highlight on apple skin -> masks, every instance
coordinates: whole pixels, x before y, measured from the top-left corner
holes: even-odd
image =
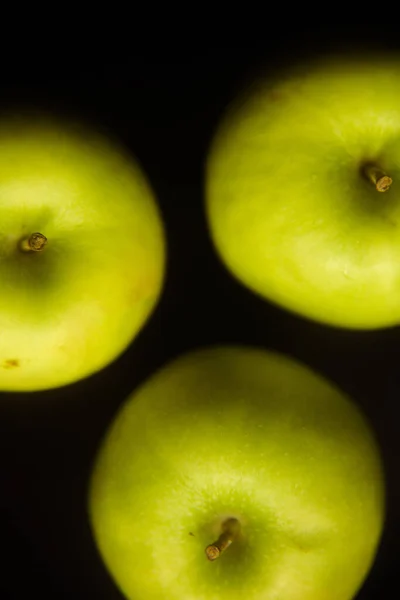
[[[257,82],[232,103],[216,130],[209,151],[206,168],[206,209],[211,237],[221,260],[236,278],[260,296],[307,318],[330,325],[355,329],[374,329],[400,324],[400,56],[391,54],[352,54],[321,58],[277,73]]]
[[[351,600],[359,589],[374,561],[383,526],[385,510],[385,487],[379,449],[369,424],[354,403],[336,387],[311,370],[281,355],[250,347],[228,346],[201,349],[179,357],[149,378],[122,406],[99,448],[89,486],[88,507],[94,538],[105,565],[126,599],[133,600],[263,600]]]
[[[109,364],[129,345],[152,313],[162,289],[165,267],[165,238],[163,225],[154,194],[142,169],[131,155],[114,141],[84,125],[60,120],[42,114],[38,116],[7,116],[0,124],[0,390],[17,391],[33,391],[62,386],[92,374]]]

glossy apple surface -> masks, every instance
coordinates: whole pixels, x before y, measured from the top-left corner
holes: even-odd
[[[154,375],[128,399],[111,426],[99,451],[90,485],[89,506],[94,535],[103,560],[125,596],[132,600],[298,600],[351,600],[373,563],[384,517],[384,486],[379,453],[370,428],[356,406],[340,391],[308,369],[280,355],[244,347],[218,347],[194,352],[179,358]],[[231,545],[212,562],[204,551],[217,540],[231,518],[239,528]]]
[[[113,360],[127,347],[151,314],[161,290],[164,272],[165,252],[164,232],[154,196],[140,168],[128,154],[101,136],[80,126],[43,119],[13,118],[0,124],[0,390],[31,391],[55,387],[75,381],[97,371]],[[31,251],[28,241],[37,232],[48,240],[40,251]]]
[[[290,310],[312,319],[336,326],[365,329],[379,328],[400,323],[400,59],[387,55],[325,59],[277,74],[255,86],[230,108],[217,131],[208,157],[206,203],[210,231],[216,248],[225,265],[241,282],[260,295]],[[392,186],[382,194],[376,190],[374,173],[367,175],[371,166],[392,179]]]

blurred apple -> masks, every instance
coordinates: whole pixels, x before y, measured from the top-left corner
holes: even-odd
[[[235,276],[252,290],[286,308],[312,319],[333,325],[351,328],[370,329],[400,324],[400,58],[387,54],[358,56],[354,55],[326,58],[276,74],[254,86],[229,111],[217,130],[209,155],[207,170],[207,213],[212,237],[220,257]]]
[[[132,600],[347,600],[353,598],[372,565],[382,530],[384,515],[384,484],[378,448],[368,424],[355,405],[338,389],[306,368],[282,356],[247,347],[221,347],[193,352],[176,360],[151,377],[122,407],[100,448],[90,484],[89,511],[96,542],[109,571],[126,597]]]
[[[2,120],[0,126],[0,390],[33,391],[64,385],[94,373],[112,361],[127,347],[149,317],[160,294],[164,274],[165,246],[163,227],[153,194],[141,169],[127,152],[102,136],[82,126],[41,118],[16,117]]]

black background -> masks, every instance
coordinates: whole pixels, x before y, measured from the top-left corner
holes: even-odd
[[[94,546],[86,514],[87,479],[101,437],[121,403],[136,386],[168,360],[189,349],[205,344],[241,342],[285,352],[324,374],[350,393],[370,418],[382,448],[388,487],[388,508],[386,526],[377,558],[357,600],[376,599],[395,594],[400,532],[400,488],[398,479],[400,395],[400,327],[372,332],[354,332],[326,327],[295,316],[251,294],[227,273],[215,255],[208,236],[203,211],[203,166],[212,133],[228,101],[261,67],[267,71],[332,50],[354,47],[398,49],[397,38],[378,28],[357,27],[344,30],[301,30],[295,35],[279,30],[279,38],[269,35],[250,45],[228,44],[213,48],[204,43],[173,50],[165,43],[157,52],[135,49],[115,59],[92,56],[59,62],[57,68],[26,62],[22,68],[3,76],[1,88],[2,109],[30,106],[80,118],[117,138],[139,159],[156,192],[164,218],[168,240],[168,266],[166,283],[160,303],[148,323],[122,356],[98,374],[65,388],[32,394],[0,394],[0,540],[4,555],[0,563],[0,598],[5,600],[29,597],[118,600],[122,597],[104,568]]]

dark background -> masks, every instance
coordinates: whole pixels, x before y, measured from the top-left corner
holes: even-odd
[[[398,49],[396,37],[373,26],[343,29],[301,30],[295,35],[279,30],[279,37],[269,35],[250,44],[226,44],[218,47],[187,45],[174,52],[166,42],[157,52],[135,49],[117,58],[101,58],[94,52],[76,60],[59,60],[57,69],[25,60],[23,67],[3,75],[1,90],[1,109],[29,106],[77,117],[119,139],[139,159],[157,194],[167,230],[169,259],[165,289],[155,313],[128,349],[112,364],[94,376],[62,389],[30,394],[0,394],[0,537],[3,556],[0,562],[0,598],[6,600],[30,597],[119,600],[123,598],[106,572],[93,544],[86,513],[87,480],[99,441],[122,402],[137,385],[168,360],[185,351],[203,344],[241,342],[286,352],[332,379],[355,399],[370,418],[382,448],[388,487],[388,510],[385,530],[376,562],[357,599],[370,600],[396,594],[396,569],[399,565],[400,503],[399,469],[400,327],[372,332],[355,332],[329,328],[297,317],[252,295],[228,274],[215,256],[207,233],[203,210],[203,165],[210,139],[226,104],[252,75],[326,52],[354,47]]]

